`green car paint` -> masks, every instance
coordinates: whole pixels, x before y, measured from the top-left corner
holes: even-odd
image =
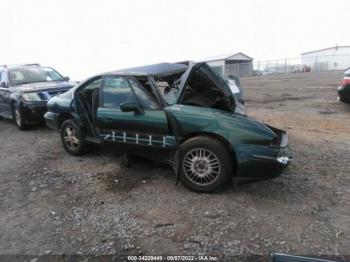
[[[269,127],[248,117],[236,114],[209,108],[181,105],[174,105],[164,109],[172,113],[180,124],[181,128],[179,141],[183,142],[190,137],[201,134],[214,136],[225,142],[231,149],[233,161],[236,161],[237,177],[243,179],[264,179],[277,176],[288,163],[280,163],[277,159],[281,154],[291,159],[292,153],[287,145],[272,145],[273,141],[280,136],[286,136],[285,132],[276,129],[274,133]]]
[[[96,114],[97,119],[95,124],[92,124],[88,113],[83,108],[77,94],[88,80],[64,94],[52,98],[48,103],[48,111],[45,116],[46,122],[49,127],[59,130],[63,119],[68,116],[73,117],[84,131],[86,141],[104,144],[111,144],[118,148],[126,148],[134,153],[149,157],[163,158],[173,164],[176,150],[183,142],[190,138],[201,135],[211,136],[223,142],[230,151],[234,171],[233,176],[237,180],[260,180],[272,178],[280,175],[283,169],[290,163],[292,156],[288,143],[286,132],[266,125],[244,115],[235,113],[235,99],[223,80],[213,73],[206,64],[197,64],[182,74],[178,96],[173,105],[163,105],[159,109],[145,110],[138,112],[123,112],[119,107],[113,108],[98,107]],[[182,97],[188,81],[194,69],[203,66],[229,104],[230,110],[226,110],[182,104]],[[132,78],[135,74],[112,72],[107,75],[120,75]],[[151,83],[155,75],[145,72]],[[161,105],[165,101],[160,101]]]

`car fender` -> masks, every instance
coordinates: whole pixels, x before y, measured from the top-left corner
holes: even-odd
[[[16,99],[18,100],[12,100],[11,104],[14,105],[14,109],[16,109],[20,111],[22,110],[23,104],[23,100],[20,98]],[[12,107],[11,110],[13,110]]]
[[[10,99],[11,111],[12,109],[12,105],[13,105],[18,108],[20,107],[20,103],[23,101],[21,101],[21,97],[20,93],[16,92],[12,92],[10,95]]]
[[[85,128],[81,119],[79,115],[74,111],[63,111],[59,113],[58,118],[58,122],[60,122],[62,124],[65,120],[69,119],[73,119],[78,125],[81,130],[85,130]],[[63,118],[63,120],[59,120],[62,118]]]
[[[251,118],[245,116],[223,111],[210,108],[204,108],[195,106],[181,105],[174,105],[166,108],[164,110],[172,115],[178,123],[178,138],[180,142],[189,135],[197,132],[212,133],[224,138],[230,144],[233,146],[237,144],[269,144],[277,135],[267,126]]]
[[[78,125],[82,130],[85,130],[85,128],[81,119],[77,113],[75,112],[71,112],[71,114]]]
[[[226,113],[222,111],[209,108],[203,108],[191,106],[179,105],[174,105],[164,109],[166,113],[176,140],[177,146],[178,158],[181,159],[181,150],[180,145],[189,138],[199,135],[206,135],[218,138],[226,144],[235,158],[237,166],[237,177],[240,172],[244,170],[251,152],[249,152],[251,145],[255,151],[260,148],[264,148],[270,144],[273,139],[277,136],[272,130],[265,125],[245,116],[240,116],[236,114]],[[180,166],[175,166],[176,173],[178,176],[178,170]],[[178,165],[180,161],[173,161]]]
[[[21,94],[17,92],[12,92],[10,96],[10,100],[12,101],[16,101],[20,100],[21,96]]]

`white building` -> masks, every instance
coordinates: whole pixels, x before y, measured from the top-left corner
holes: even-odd
[[[253,72],[253,58],[250,57],[242,53],[232,53],[234,54],[222,55],[213,57],[209,57],[204,59],[196,62],[206,62],[210,66],[217,72],[223,75],[233,75],[239,77],[251,76]]]
[[[314,51],[303,53],[301,55],[302,64],[311,67],[311,71],[316,71],[339,70],[343,70],[350,67],[350,46],[337,46]]]

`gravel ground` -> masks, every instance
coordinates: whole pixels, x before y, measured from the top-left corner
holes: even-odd
[[[281,177],[270,181],[240,185],[237,189],[229,185],[221,192],[214,194],[200,194],[189,191],[181,185],[175,186],[175,178],[170,168],[152,161],[136,158],[131,159],[131,167],[125,168],[119,155],[105,150],[94,150],[81,157],[73,157],[64,152],[58,133],[43,127],[34,127],[24,132],[18,130],[11,121],[0,121],[0,254],[5,255],[107,255],[163,255],[210,254],[222,259],[237,255],[267,255],[270,251],[303,255],[334,256],[350,255],[350,120],[350,106],[336,102],[336,88],[342,77],[341,73],[307,73],[242,79],[246,94],[248,114],[271,125],[287,130],[295,159]]]

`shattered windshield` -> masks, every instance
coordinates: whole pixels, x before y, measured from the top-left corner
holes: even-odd
[[[178,79],[173,82],[170,79],[167,81],[163,79],[161,80],[156,80],[155,83],[163,99],[167,105],[172,105],[176,103],[179,94],[180,80],[181,79]]]

